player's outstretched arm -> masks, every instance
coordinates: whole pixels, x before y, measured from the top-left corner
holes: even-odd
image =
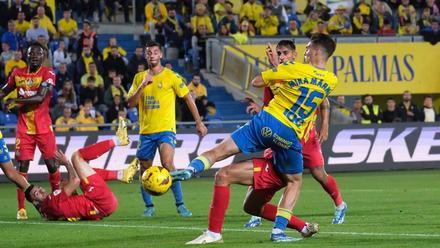
[[[80,180],[76,172],[71,163],[66,157],[64,153],[58,150],[55,154],[55,159],[60,165],[64,165],[66,167],[68,174],[68,181],[63,188],[64,191],[67,196],[73,195],[71,194],[76,191],[80,184]]]
[[[25,104],[23,105],[30,104],[38,104],[42,103],[47,95],[51,92],[53,87],[51,84],[43,82],[39,88],[39,89],[36,95],[26,98],[20,98],[14,99],[14,102],[18,104]]]
[[[193,99],[188,92],[183,98],[194,119],[196,123],[196,127],[199,135],[203,137],[204,136],[206,135],[208,131],[206,127],[202,121],[197,108]]]
[[[329,112],[330,107],[330,103],[328,99],[326,97],[322,103],[321,102],[320,109],[320,129],[318,135],[319,142],[322,144],[323,142],[327,140],[328,136],[329,124],[329,120],[330,110]]]
[[[4,163],[0,163],[0,166],[6,176],[9,180],[13,182],[20,188],[24,191],[30,184],[29,185],[28,181],[15,170],[11,161]]]
[[[265,85],[265,84],[261,75],[257,75],[259,76],[254,77],[251,82],[252,86],[258,88],[264,87]]]

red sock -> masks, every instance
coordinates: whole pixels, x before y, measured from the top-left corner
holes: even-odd
[[[215,185],[214,188],[213,197],[210,209],[209,216],[208,225],[209,223],[208,230],[217,233],[221,233],[222,227],[224,220],[225,215],[229,204],[230,192],[230,186],[221,186]]]
[[[338,186],[335,179],[332,176],[328,175],[327,178],[327,182],[324,186],[323,184],[322,186],[326,192],[330,195],[334,202],[335,206],[339,206],[343,202],[341,194],[340,194]]]
[[[82,158],[87,161],[93,160],[99,157],[114,147],[115,147],[115,144],[113,140],[109,139],[110,140],[105,140],[78,150]]]
[[[23,191],[19,188],[17,188],[17,197],[18,205],[18,209],[25,209],[25,196]],[[19,172],[18,173],[26,179],[28,179],[28,177],[27,173]]]
[[[61,174],[58,169],[57,171],[53,173],[49,173],[49,180],[51,187],[52,192],[60,188],[61,176]]]
[[[269,220],[273,222],[275,220],[278,207],[275,205],[267,203],[263,207],[263,208],[261,212],[261,217],[267,220]],[[288,224],[287,227],[297,230],[300,233],[306,224],[304,221],[292,215]]]
[[[117,180],[117,171],[105,170],[106,169],[93,168],[99,176],[105,180],[105,181],[116,180]]]

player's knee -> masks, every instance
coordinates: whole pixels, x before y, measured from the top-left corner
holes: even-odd
[[[222,168],[216,172],[215,177],[215,183],[216,185],[223,184],[229,184],[229,174],[227,169],[226,168]]]
[[[51,172],[51,174],[56,172],[58,169],[57,165],[56,164],[54,159],[48,159],[50,160],[45,160],[46,165],[49,172],[50,174]]]
[[[243,205],[243,209],[247,214],[255,216],[260,216],[261,209],[259,209],[251,202],[245,201]]]

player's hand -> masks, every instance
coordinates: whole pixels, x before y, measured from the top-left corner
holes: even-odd
[[[328,139],[328,134],[329,124],[327,123],[323,123],[320,130],[318,134],[318,139],[320,143],[321,144]]]
[[[279,64],[278,59],[278,55],[275,48],[270,44],[272,43],[268,43],[268,46],[266,48],[266,55],[268,59],[270,64],[273,66],[278,66]]]
[[[247,102],[248,106],[247,105],[246,112],[249,114],[254,115],[260,112],[261,111],[261,107],[256,103],[255,102],[252,98],[246,97],[244,101]]]
[[[59,150],[56,152],[54,157],[57,162],[61,165],[66,165],[68,164],[68,160],[64,153],[60,150]]]
[[[153,75],[151,74],[150,70],[148,70],[143,79],[141,86],[143,88],[148,85],[152,83],[152,79]]]
[[[197,123],[196,124],[196,128],[198,132],[198,134],[202,137],[206,135],[208,131],[208,130],[204,124],[203,122],[199,122]]]

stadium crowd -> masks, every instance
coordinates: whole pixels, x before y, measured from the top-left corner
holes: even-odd
[[[309,0],[301,14],[297,14],[298,10],[296,1],[288,0],[270,0],[263,3],[255,0],[224,0],[170,1],[154,0],[148,1],[136,0],[136,5],[144,8],[136,8],[136,21],[144,21],[145,32],[142,41],[152,39],[162,44],[165,49],[172,48],[176,49],[179,57],[192,62],[193,79],[189,87],[202,116],[215,112],[215,105],[208,101],[206,89],[197,71],[205,66],[205,45],[207,37],[213,35],[233,37],[238,44],[248,43],[248,37],[256,35],[266,36],[281,35],[310,35],[314,33],[326,33],[344,35],[356,34],[361,35],[370,34],[387,35],[422,34],[426,39],[434,44],[439,40],[440,34],[439,27],[440,13],[438,0],[359,0],[350,8],[341,4],[333,10],[318,0]],[[113,1],[73,0],[57,1],[58,18],[44,0],[13,0],[8,6],[8,1],[0,1],[0,11],[7,14],[0,17],[0,31],[2,42],[2,51],[0,57],[0,79],[5,83],[14,68],[22,68],[26,66],[24,55],[28,43],[37,41],[47,48],[45,65],[53,68],[56,73],[56,84],[51,105],[51,113],[54,124],[97,124],[117,122],[118,116],[122,116],[128,120],[136,121],[136,110],[127,110],[126,96],[134,76],[137,72],[145,70],[147,66],[142,46],[138,46],[130,58],[123,47],[119,46],[116,38],[109,38],[107,47],[99,49],[96,21],[101,22],[104,16],[110,21],[114,21],[117,11],[122,10],[125,22],[130,22],[129,7],[132,1],[123,0]],[[2,113],[17,113],[17,108],[10,102],[17,96],[11,93],[2,103]],[[191,122],[192,118],[184,104],[179,104],[178,113],[178,120]],[[98,130],[96,127],[78,127],[80,131]],[[60,128],[56,131],[68,131],[72,128]]]

